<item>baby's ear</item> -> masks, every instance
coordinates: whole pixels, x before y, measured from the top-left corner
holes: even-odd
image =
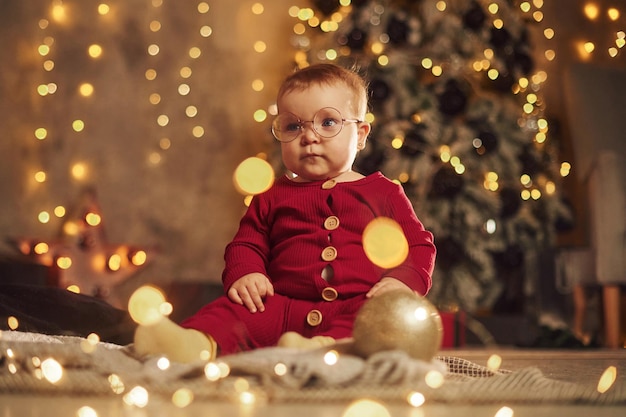
[[[369,134],[371,130],[371,126],[370,123],[366,122],[361,122],[358,127],[359,143],[363,142],[362,143],[362,147],[359,148],[361,149],[365,147],[365,143]]]

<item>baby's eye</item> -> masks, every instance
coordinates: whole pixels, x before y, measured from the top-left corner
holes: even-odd
[[[300,129],[300,123],[296,122],[291,122],[293,123],[287,123],[284,128],[283,130],[287,132],[292,132],[296,131]]]
[[[338,119],[327,117],[322,120],[321,125],[323,127],[327,127],[331,128],[339,124],[340,123]]]

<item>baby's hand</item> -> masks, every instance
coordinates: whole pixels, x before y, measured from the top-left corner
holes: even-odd
[[[230,300],[238,304],[246,306],[250,312],[254,313],[258,311],[263,312],[265,309],[263,301],[263,297],[274,295],[274,289],[272,284],[268,278],[262,274],[258,273],[251,273],[243,276],[233,283],[227,293]]]
[[[367,298],[371,298],[392,290],[401,290],[412,291],[410,287],[409,287],[401,281],[397,279],[390,277],[383,277],[380,281],[375,284],[368,292],[366,295]]]

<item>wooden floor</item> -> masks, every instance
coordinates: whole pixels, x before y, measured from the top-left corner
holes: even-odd
[[[279,403],[244,405],[221,402],[196,401],[184,408],[176,408],[168,398],[151,397],[146,408],[128,407],[119,398],[85,397],[54,397],[23,395],[9,395],[0,393],[0,417],[150,417],[154,416],[175,417],[356,417],[460,417],[465,416],[478,417],[482,416],[499,417],[539,417],[550,416],[567,417],[626,416],[626,404],[619,406],[603,406],[542,404],[530,405],[508,404],[492,404],[476,406],[457,404],[426,403],[420,407],[413,407],[406,404],[384,404],[382,411],[353,414],[347,412],[351,403],[336,402],[324,403],[305,403],[283,404]],[[496,352],[502,359],[501,369],[515,370],[531,366],[540,368],[547,377],[572,382],[596,382],[610,365],[617,368],[617,384],[626,384],[626,349],[616,350],[538,350],[500,349],[496,351],[481,349],[449,350],[441,353],[466,359],[485,366],[489,357]]]

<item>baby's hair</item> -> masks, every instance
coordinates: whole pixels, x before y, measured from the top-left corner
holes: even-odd
[[[354,70],[349,69],[333,64],[315,64],[296,71],[287,77],[282,84],[277,95],[278,100],[287,93],[293,91],[303,90],[313,85],[325,85],[329,86],[341,83],[348,87],[353,93],[354,97],[355,110],[357,113],[356,117],[362,119],[367,111],[368,105],[368,86],[366,81]]]

